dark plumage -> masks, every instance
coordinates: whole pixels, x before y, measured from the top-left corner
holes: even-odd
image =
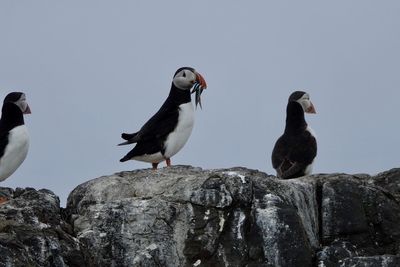
[[[276,169],[278,178],[288,179],[311,174],[313,161],[317,154],[317,142],[312,130],[308,126],[305,120],[304,113],[315,113],[314,107],[309,98],[307,93],[300,91],[295,91],[289,98],[286,115],[286,126],[283,135],[277,140],[272,153],[272,166]]]

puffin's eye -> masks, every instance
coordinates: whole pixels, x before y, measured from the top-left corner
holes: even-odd
[[[183,75],[181,76],[186,77],[186,75],[185,71],[183,71]]]

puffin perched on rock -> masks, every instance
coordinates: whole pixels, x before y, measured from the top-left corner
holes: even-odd
[[[24,123],[23,115],[32,113],[27,103],[25,94],[21,92],[11,92],[5,98],[3,104],[0,122],[0,182],[6,179],[15,172],[25,159],[27,155],[29,147],[29,137],[27,129]],[[8,198],[0,194],[0,204],[6,201]]]
[[[312,129],[307,124],[305,120],[305,113],[315,114],[316,112],[314,106],[311,101],[308,93],[301,91],[296,91],[291,94],[288,101],[286,115],[286,126],[283,135],[276,141],[272,154],[272,164],[277,173],[278,178],[287,179],[299,177],[311,174],[313,162],[317,154],[317,144],[315,135]]]
[[[177,70],[174,75],[169,95],[157,113],[150,118],[141,128],[138,132],[132,133],[124,133],[120,136],[126,141],[118,145],[126,145],[136,143],[136,146],[126,155],[119,161],[124,162],[130,160],[137,160],[152,163],[153,169],[157,169],[158,164],[165,160],[168,167],[171,165],[171,157],[180,151],[188,140],[193,128],[194,122],[194,108],[191,99],[191,93],[196,93],[195,101],[196,105],[201,104],[201,94],[207,87],[205,79],[194,69],[190,67],[182,67]],[[193,87],[193,91],[189,90]]]

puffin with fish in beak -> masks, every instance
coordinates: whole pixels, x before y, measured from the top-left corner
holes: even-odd
[[[189,67],[181,67],[174,74],[170,91],[167,98],[157,113],[150,118],[141,128],[138,132],[132,133],[124,133],[120,136],[126,141],[118,145],[136,144],[136,146],[119,161],[124,162],[130,160],[137,160],[152,163],[153,169],[157,169],[158,164],[165,160],[168,167],[171,166],[171,157],[180,151],[186,143],[190,136],[194,125],[194,108],[191,99],[191,94],[195,93],[195,105],[201,105],[201,95],[203,90],[207,88],[206,82],[202,75],[193,68]]]

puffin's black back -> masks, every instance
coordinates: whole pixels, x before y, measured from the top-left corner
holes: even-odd
[[[289,135],[293,135],[300,132],[305,131],[307,127],[307,122],[306,124],[304,112],[302,106],[297,102],[293,101],[289,101],[286,112],[287,115],[286,118],[285,133]]]

